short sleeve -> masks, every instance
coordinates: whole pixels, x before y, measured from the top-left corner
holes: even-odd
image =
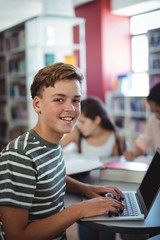
[[[9,205],[27,208],[29,209],[31,206],[33,199],[35,191],[36,185],[36,172],[34,168],[34,166],[31,160],[26,156],[22,153],[14,150],[9,149],[11,150],[5,151],[2,152],[0,159],[0,177],[1,175],[0,184],[0,205]]]

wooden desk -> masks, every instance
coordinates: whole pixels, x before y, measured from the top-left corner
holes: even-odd
[[[152,236],[160,234],[160,194],[159,194],[149,214],[145,220],[143,221],[121,221],[123,222],[115,221],[108,222],[84,221],[80,221],[77,223],[82,224],[88,226],[88,227],[109,232],[128,234],[148,234]],[[117,182],[108,182],[99,180],[99,170],[94,170],[88,175],[83,175],[85,174],[74,176],[77,180],[79,180],[83,182],[94,184],[105,185],[115,185],[121,189],[122,191],[125,190],[136,190],[138,186],[137,184]],[[81,197],[77,195],[67,194],[65,200],[65,205],[67,206],[74,203],[81,201]]]

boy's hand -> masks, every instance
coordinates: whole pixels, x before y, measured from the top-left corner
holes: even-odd
[[[78,203],[79,207],[81,214],[80,212],[81,218],[96,216],[111,213],[115,213],[120,210],[121,211],[125,210],[124,209],[124,205],[121,202],[116,200],[117,199],[102,197],[98,197],[93,199],[83,201],[83,202]]]
[[[84,195],[88,198],[96,198],[101,196],[105,196],[106,193],[112,193],[116,200],[120,200],[119,199],[124,197],[123,194],[117,187],[113,186],[108,186],[92,185],[86,185],[83,190]]]

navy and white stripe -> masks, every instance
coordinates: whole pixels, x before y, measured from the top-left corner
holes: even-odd
[[[29,221],[35,221],[52,215],[64,209],[64,202],[63,202],[65,191],[65,173],[66,173],[61,146],[58,144],[52,144],[42,139],[41,139],[32,129],[9,143],[6,147],[1,153],[0,160],[0,205],[19,206],[17,207],[27,208],[29,211]],[[61,237],[56,239],[63,239],[62,235]]]

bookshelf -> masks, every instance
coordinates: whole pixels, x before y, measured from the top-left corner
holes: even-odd
[[[85,49],[85,20],[81,18],[56,16],[50,15],[43,15],[29,19],[0,33],[0,151],[7,143],[7,142],[16,137],[28,129],[33,127],[37,119],[37,116],[34,111],[32,105],[32,100],[30,94],[30,86],[34,76],[40,68],[52,63],[60,61],[74,64],[80,68],[85,76],[86,67],[85,62],[86,62]],[[85,95],[86,90],[86,82],[84,78],[82,89]]]
[[[139,133],[143,132],[145,125],[146,121],[150,115],[150,110],[145,97],[138,97],[124,96],[122,93],[118,92],[107,92],[105,97],[107,109],[107,111],[112,120],[115,124],[117,128],[125,138],[127,143],[131,146],[133,146],[132,145],[139,134]]]
[[[149,57],[149,75],[150,87],[152,87],[154,85],[158,82],[160,82],[160,28],[156,28],[158,29],[149,30],[148,33],[148,39]]]

